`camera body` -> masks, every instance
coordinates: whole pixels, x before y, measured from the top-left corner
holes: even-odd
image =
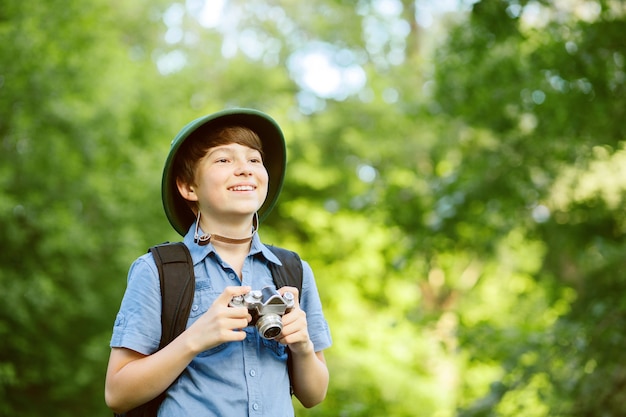
[[[254,290],[244,295],[234,296],[228,305],[232,307],[246,307],[252,317],[252,319],[249,325],[256,325],[261,337],[268,339],[275,339],[281,334],[283,326],[282,323],[282,316],[291,311],[295,304],[294,295],[287,291],[282,297],[276,290],[269,286],[259,290]]]

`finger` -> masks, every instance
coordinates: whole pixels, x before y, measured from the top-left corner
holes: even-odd
[[[300,316],[299,316],[298,312],[303,311],[300,309],[291,309],[293,310],[288,313],[284,314],[282,317],[282,323],[284,327],[290,325],[298,320]]]
[[[308,336],[305,332],[295,332],[291,333],[283,329],[283,331],[277,340],[280,344],[289,345],[307,340]]]
[[[226,318],[232,319],[245,320],[246,324],[241,327],[245,327],[252,319],[248,309],[245,307],[227,307],[223,313]]]
[[[227,324],[227,328],[234,331],[238,331],[248,326],[248,321],[245,317],[243,318],[232,318]]]
[[[307,328],[306,316],[302,310],[295,310],[290,313],[285,315],[282,317],[283,331],[284,334],[288,334],[295,333],[303,329]]]
[[[214,302],[214,304],[219,305],[228,306],[233,297],[246,294],[251,291],[251,287],[247,286],[230,286],[225,288],[225,290],[218,296]]]
[[[245,339],[246,337],[246,332],[242,331],[241,328],[234,328],[232,329],[224,332],[222,340],[225,341],[240,341]]]
[[[292,293],[294,297],[295,307],[299,307],[299,292],[297,288],[288,286],[284,286],[286,287],[282,287],[277,290],[281,296],[288,292]]]

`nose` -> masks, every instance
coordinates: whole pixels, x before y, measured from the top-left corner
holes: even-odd
[[[246,161],[239,161],[236,166],[235,173],[235,175],[240,175],[249,176],[253,174],[252,168],[248,162]]]

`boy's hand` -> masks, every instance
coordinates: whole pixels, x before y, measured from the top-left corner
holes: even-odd
[[[283,287],[277,290],[282,296],[287,292],[291,292],[294,296],[295,305],[289,313],[285,314],[282,318],[283,327],[282,332],[276,340],[281,343],[289,346],[291,351],[296,354],[301,353],[308,353],[313,351],[313,345],[309,338],[306,314],[300,307],[299,302],[299,293],[297,288],[291,287]]]
[[[229,307],[229,304],[233,297],[246,294],[252,289],[246,286],[230,286],[225,289],[206,312],[196,320],[188,330],[192,333],[190,336],[192,345],[200,352],[230,341],[240,341],[245,339],[246,333],[239,330],[246,327],[252,318],[245,307]]]

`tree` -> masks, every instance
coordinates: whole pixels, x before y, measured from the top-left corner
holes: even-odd
[[[492,379],[491,388],[462,407],[461,415],[622,415],[623,356],[616,348],[624,342],[616,331],[624,320],[623,276],[624,224],[619,207],[623,205],[623,177],[617,168],[623,155],[624,128],[622,122],[625,95],[623,74],[624,48],[619,29],[624,26],[623,5],[599,1],[559,5],[548,2],[481,1],[475,4],[469,20],[458,23],[436,59],[438,89],[435,98],[444,115],[462,126],[457,139],[460,145],[472,146],[472,153],[463,153],[450,192],[463,192],[464,198],[454,216],[446,222],[458,245],[479,249],[487,256],[515,232],[522,239],[518,244],[538,246],[537,265],[527,272],[533,280],[520,295],[517,303],[526,323],[517,328],[493,318],[471,319],[469,312],[461,316],[460,336],[476,365],[500,367]],[[524,309],[540,290],[545,304],[525,313]],[[497,210],[497,214],[474,217],[476,205]],[[461,224],[473,225],[466,237],[457,232]],[[522,262],[523,251],[516,251],[514,263]]]
[[[0,307],[0,414],[32,416],[51,413],[59,415],[95,415],[102,410],[102,388],[110,329],[116,306],[111,300],[118,298],[123,280],[131,254],[145,245],[136,237],[141,217],[160,215],[158,208],[143,203],[158,198],[158,183],[144,179],[159,176],[155,147],[148,147],[167,125],[154,116],[159,98],[153,90],[157,75],[142,48],[151,49],[146,40],[160,23],[145,24],[134,19],[141,5],[142,12],[158,11],[158,4],[116,2],[114,10],[109,2],[38,2],[4,1],[0,18],[0,32],[5,40],[0,47],[2,61],[0,110],[4,117],[0,121],[2,194],[0,216],[0,235],[2,240],[0,286],[4,301]]]

